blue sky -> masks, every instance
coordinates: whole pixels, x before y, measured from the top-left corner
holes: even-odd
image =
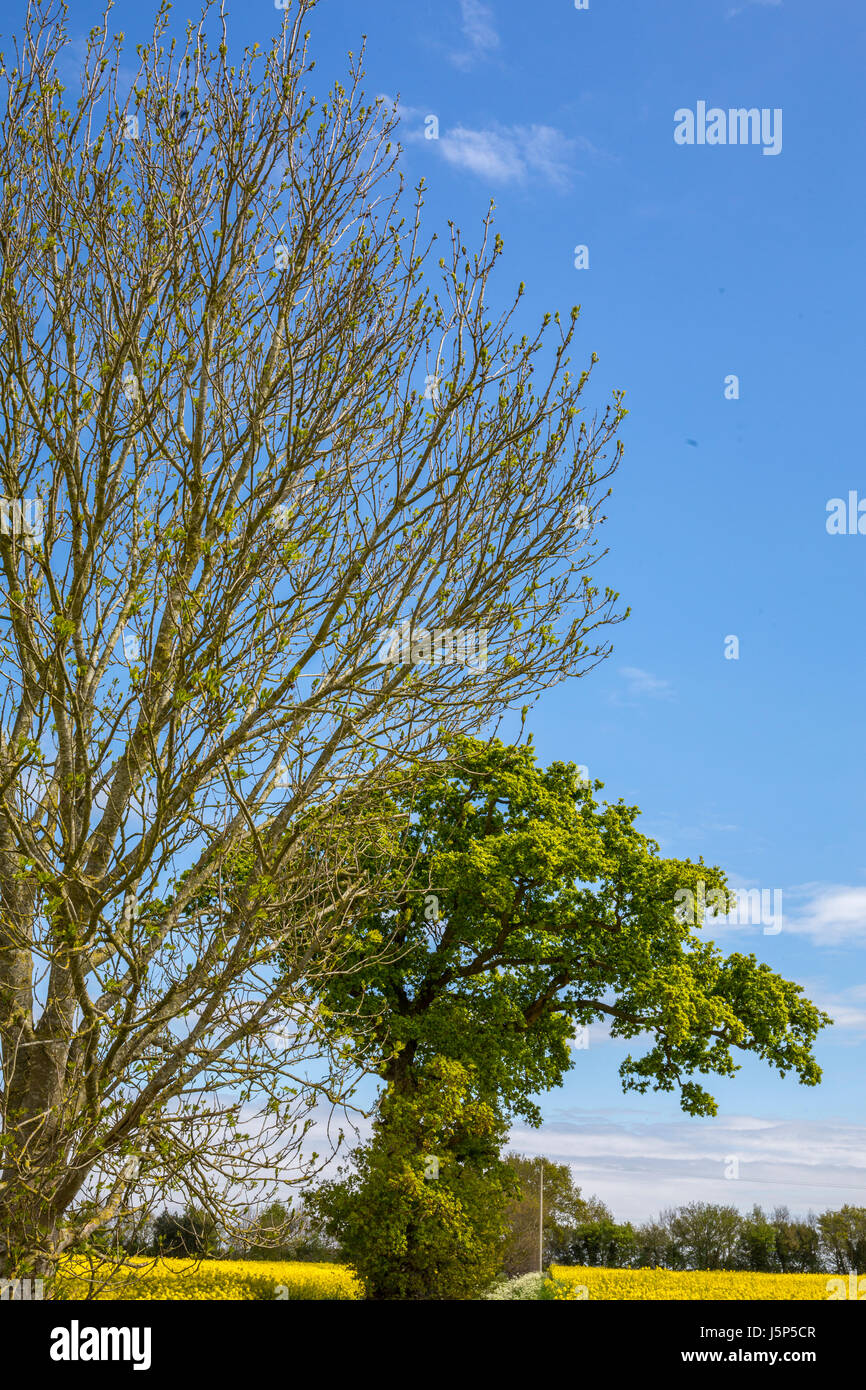
[[[690,1120],[669,1096],[622,1096],[616,1070],[627,1048],[594,1029],[564,1088],[545,1097],[542,1131],[515,1130],[518,1147],[574,1162],[579,1179],[624,1217],[643,1217],[670,1203],[694,1199],[812,1209],[866,1201],[866,1116],[862,1080],[866,1003],[866,849],[864,845],[862,599],[866,536],[827,535],[827,501],[866,486],[858,445],[863,347],[863,106],[864,14],[855,3],[591,2],[584,12],[565,0],[366,4],[331,2],[317,45],[327,67],[365,30],[370,90],[401,97],[408,179],[426,178],[431,225],[453,217],[469,235],[493,196],[506,249],[503,296],[524,278],[529,314],[582,304],[578,353],[598,352],[593,400],[617,386],[626,390],[625,457],[607,508],[605,577],[632,607],[632,617],[615,632],[615,655],[591,675],[548,692],[531,721],[540,758],[574,758],[606,783],[604,795],[636,803],[665,853],[722,863],[736,886],[782,889],[785,917],[778,935],[750,925],[711,932],[724,948],[751,951],[810,990],[841,1022],[818,1045],[826,1080],[808,1089],[750,1062],[734,1080],[717,1082],[718,1119]],[[775,157],[754,146],[679,146],[674,141],[674,112],[697,104],[782,109],[782,150]],[[438,115],[439,141],[423,139],[425,115]],[[739,637],[740,659],[724,659],[727,636]],[[589,248],[589,269],[574,269],[574,248]],[[724,398],[727,375],[739,376],[739,399]]]
[[[629,621],[614,631],[615,655],[584,679],[548,691],[530,719],[540,759],[573,758],[605,782],[605,796],[637,804],[665,853],[723,864],[735,886],[783,890],[784,930],[769,936],[758,926],[711,930],[722,947],[755,952],[840,1019],[818,1045],[825,1083],[809,1089],[748,1062],[735,1080],[715,1083],[718,1119],[689,1120],[671,1097],[621,1095],[616,1069],[626,1049],[594,1029],[564,1088],[545,1098],[542,1130],[514,1132],[515,1146],[574,1162],[579,1180],[625,1219],[691,1199],[812,1209],[866,1202],[866,1118],[862,1074],[866,1011],[866,849],[864,838],[862,597],[866,536],[827,534],[827,503],[866,487],[860,414],[864,357],[864,10],[852,0],[591,0],[587,11],[561,0],[531,6],[511,0],[323,0],[311,28],[321,84],[345,74],[345,53],[367,34],[367,91],[400,98],[406,179],[427,181],[427,226],[442,233],[450,217],[472,242],[492,196],[507,249],[499,280],[503,306],[526,281],[525,318],[582,305],[575,364],[599,353],[590,400],[601,406],[614,387],[626,391],[625,457],[606,508],[604,577],[633,609]],[[767,156],[758,145],[677,145],[674,112],[706,105],[782,110],[782,151]],[[231,44],[267,43],[282,17],[265,0],[227,2]],[[119,0],[112,19],[134,39],[143,39],[151,8]],[[99,11],[76,2],[71,27],[83,36]],[[4,33],[21,21],[18,3],[3,6]],[[589,247],[589,269],[574,268],[575,246]],[[725,638],[739,638],[739,659],[725,660]],[[724,398],[728,375],[739,378],[739,399]],[[439,139],[423,136],[429,115],[439,120]],[[183,0],[174,15],[197,17],[197,7]],[[739,1179],[723,1177],[732,1157],[739,1158]]]

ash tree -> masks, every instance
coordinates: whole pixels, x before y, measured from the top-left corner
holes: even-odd
[[[359,969],[348,926],[393,894],[394,811],[379,795],[448,763],[450,736],[475,730],[564,677],[584,674],[607,654],[606,626],[620,620],[615,593],[592,582],[605,486],[620,456],[621,393],[589,417],[580,402],[591,366],[575,377],[568,365],[577,316],[549,318],[528,338],[514,326],[520,298],[495,311],[492,278],[502,247],[488,219],[473,251],[450,226],[443,257],[422,230],[422,192],[403,189],[393,109],[364,100],[358,59],[328,93],[313,92],[305,0],[271,16],[280,32],[232,60],[225,16],[207,4],[200,22],[173,39],[166,5],[132,61],[106,19],[92,33],[73,93],[59,80],[67,43],[65,10],[32,0],[22,31],[0,59],[0,464],[5,512],[0,534],[0,1274],[50,1274],[63,1252],[158,1196],[204,1209],[231,1238],[249,1202],[310,1171],[304,1136],[313,1104],[347,1095],[346,1049],[335,1048],[315,1004],[334,975]]]

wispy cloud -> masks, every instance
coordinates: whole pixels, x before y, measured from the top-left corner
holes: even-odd
[[[505,184],[520,184],[535,179],[561,189],[569,188],[571,181],[571,160],[577,144],[552,127],[534,124],[529,126],[497,126],[485,129],[474,129],[460,125],[444,132],[438,143],[439,154],[454,167],[464,169],[492,183]]]
[[[495,183],[510,183],[523,181],[526,177],[526,165],[521,155],[519,144],[513,133],[490,130],[475,130],[462,126],[457,126],[445,134],[439,142],[439,151],[448,163]]]
[[[783,927],[784,934],[808,938],[813,945],[834,948],[866,945],[866,886],[806,884],[780,890],[784,906]],[[759,924],[723,917],[708,918],[710,933],[713,937],[728,933],[746,933],[760,930]],[[756,885],[732,873],[728,873],[729,886],[738,891],[754,891]],[[862,986],[862,997],[866,1000],[866,986]],[[855,1022],[852,1014],[849,1021]]]
[[[730,9],[726,13],[725,17],[728,21],[742,13],[748,8],[755,5],[776,7],[781,6],[784,0],[744,0],[744,3]]]
[[[803,987],[808,998],[832,1017],[834,1026],[827,1033],[828,1038],[839,1031],[852,1035],[866,1035],[866,984],[853,985],[841,990],[827,991],[819,984],[803,981]],[[840,1039],[843,1043],[848,1041],[852,1043],[856,1041],[856,1036],[847,1039]]]
[[[572,1109],[553,1111],[538,1131],[516,1126],[511,1132],[511,1148],[529,1155],[542,1154],[556,1161],[570,1163],[582,1192],[595,1194],[604,1200],[620,1220],[643,1220],[656,1215],[660,1208],[694,1200],[733,1204],[746,1211],[754,1202],[770,1208],[785,1202],[793,1211],[822,1210],[854,1201],[866,1178],[866,1127],[842,1120],[768,1119],[748,1114],[723,1116],[698,1122],[684,1117],[653,1118],[625,1105],[601,1111]]]
[[[801,905],[791,910],[786,902],[785,931],[809,937],[815,945],[834,946],[866,944],[866,887],[839,885],[813,885],[792,889],[790,896],[801,899]]]
[[[671,699],[674,693],[670,682],[640,668],[630,667],[621,667],[619,673],[627,683],[626,695],[631,702],[642,698]],[[624,703],[622,697],[616,694],[612,697],[613,703]]]
[[[511,125],[495,122],[482,128],[459,124],[440,130],[437,119],[435,136],[431,136],[427,123],[435,119],[435,110],[398,101],[386,92],[377,95],[387,106],[395,106],[400,122],[399,139],[406,144],[422,144],[449,164],[494,184],[522,184],[543,183],[560,191],[570,190],[575,177],[584,173],[575,164],[578,152],[598,161],[609,162],[616,158],[582,135],[568,136],[556,127],[540,123]]]
[[[866,1180],[866,1125],[831,1115],[813,1119],[735,1113],[694,1120],[672,1107],[654,1116],[626,1101],[604,1108],[561,1107],[552,1095],[540,1130],[516,1123],[510,1131],[509,1149],[569,1164],[582,1191],[602,1198],[620,1220],[642,1221],[656,1216],[662,1208],[694,1200],[731,1204],[748,1211],[754,1203],[771,1209],[784,1202],[794,1213],[838,1208],[846,1202],[856,1202]],[[333,1107],[318,1106],[314,1112],[315,1123],[300,1146],[308,1158],[313,1151],[325,1157],[325,1174],[334,1176],[337,1160],[330,1158],[340,1127],[347,1136],[339,1155],[345,1163],[351,1147],[370,1138],[370,1120],[360,1115],[335,1114]],[[576,1070],[590,1054],[576,1053]]]
[[[469,47],[450,53],[451,60],[458,68],[467,69],[477,61],[487,58],[500,47],[500,40],[495,24],[492,8],[481,0],[459,0],[461,13],[461,29]]]

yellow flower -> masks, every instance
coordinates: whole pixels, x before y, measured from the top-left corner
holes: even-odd
[[[89,1260],[71,1255],[60,1263],[55,1293],[59,1299],[75,1299],[89,1296],[101,1300],[268,1301],[279,1300],[357,1300],[363,1296],[362,1286],[350,1267],[337,1264],[275,1261],[153,1259],[134,1258],[118,1270],[109,1263],[91,1268]]]
[[[828,1274],[768,1274],[728,1271],[672,1271],[661,1269],[629,1270],[587,1267],[583,1268],[553,1265],[549,1271],[553,1286],[552,1296],[555,1301],[582,1299],[625,1300],[828,1300]]]

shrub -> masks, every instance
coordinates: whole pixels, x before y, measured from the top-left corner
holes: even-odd
[[[345,1180],[326,1183],[310,1201],[365,1284],[368,1298],[404,1300],[461,1300],[474,1298],[499,1273],[501,1245],[506,1231],[505,1205],[517,1186],[513,1171],[498,1156],[505,1128],[494,1106],[472,1094],[471,1071],[451,1059],[435,1058],[408,1095],[390,1086],[382,1098],[370,1142],[354,1152],[356,1172]]]
[[[482,1296],[486,1300],[495,1301],[516,1300],[523,1301],[538,1300],[542,1295],[542,1288],[547,1280],[546,1275],[538,1271],[495,1282]]]

